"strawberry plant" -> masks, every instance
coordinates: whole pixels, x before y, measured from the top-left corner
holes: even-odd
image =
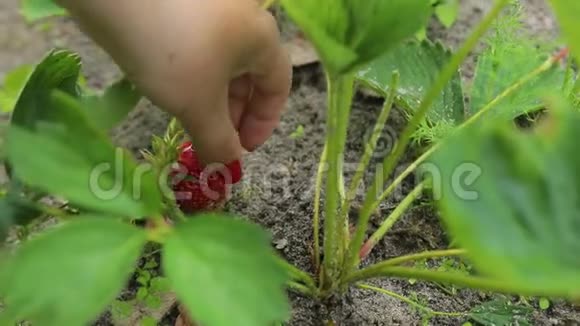
[[[281,321],[287,317],[288,306],[284,291],[287,274],[270,247],[268,235],[258,227],[240,219],[218,214],[214,208],[226,199],[228,188],[242,177],[239,161],[227,166],[201,166],[176,122],[171,123],[165,136],[154,138],[152,151],[144,153],[146,160],[140,163],[123,149],[115,146],[106,135],[138,102],[140,95],[127,80],[122,80],[112,85],[101,94],[87,93],[79,84],[80,58],[70,51],[56,50],[49,53],[34,69],[19,92],[6,137],[6,165],[10,178],[8,193],[2,197],[1,229],[5,235],[12,225],[28,225],[40,214],[56,215],[60,223],[20,245],[3,248],[0,270],[0,294],[3,304],[0,314],[0,325],[11,325],[23,320],[42,325],[82,325],[92,321],[115,299],[136,267],[136,263],[147,243],[156,243],[162,247],[162,270],[171,289],[199,322],[210,325],[229,325],[229,315],[223,315],[217,309],[227,308],[241,325],[253,325]],[[64,198],[77,210],[71,212],[39,201],[48,195]],[[138,294],[140,299],[152,303],[148,288],[153,285],[142,272],[137,279],[146,285]],[[145,228],[137,226],[139,221],[146,221]]]
[[[316,277],[308,278],[296,273],[305,293],[320,297],[335,295],[352,285],[375,277],[402,277],[507,293],[556,296],[571,299],[579,295],[578,260],[571,256],[578,244],[572,234],[577,234],[579,217],[574,204],[577,188],[571,167],[574,159],[566,144],[573,138],[573,126],[578,116],[571,100],[579,91],[566,86],[578,82],[569,69],[558,71],[569,50],[564,49],[520,70],[522,74],[491,84],[500,89],[489,89],[488,80],[476,80],[473,92],[476,102],[469,110],[466,106],[459,73],[460,65],[511,1],[498,0],[462,46],[454,53],[437,44],[403,41],[423,27],[431,12],[430,1],[377,1],[361,4],[355,1],[327,2],[328,12],[318,16],[312,1],[287,0],[280,3],[315,46],[326,72],[328,89],[326,142],[320,163],[317,193],[315,197],[313,258]],[[377,244],[418,197],[427,191],[433,195],[443,222],[459,249],[426,252],[395,258],[368,266],[361,264]],[[349,185],[343,183],[342,158],[352,99],[356,84],[372,89],[385,97],[385,102],[358,168]],[[393,103],[397,103],[408,115],[409,121],[393,151],[385,157],[364,197],[353,233],[348,225],[351,206]],[[382,201],[394,192],[404,179],[418,171],[418,184],[400,203],[373,234],[367,235],[370,220]],[[404,267],[407,262],[456,255],[468,257],[477,271],[477,276]],[[578,55],[577,25],[571,19],[571,12],[578,13],[579,7],[560,1],[551,1],[560,19],[573,54]],[[397,163],[415,136],[421,138],[420,130],[431,132],[424,153],[404,171],[393,176]],[[513,126],[513,117],[541,108],[548,110],[548,121],[530,135]],[[479,67],[482,79],[496,65],[483,57]],[[546,167],[556,163],[568,177],[554,179]],[[572,197],[551,202],[552,195],[558,198],[556,183],[565,188]],[[324,187],[324,207],[320,209],[320,187]],[[487,58],[497,60],[497,49],[492,49]],[[324,237],[318,235],[322,216]],[[568,240],[560,238],[565,232]]]
[[[215,167],[200,166],[194,150],[174,120],[163,137],[155,139],[143,165],[109,142],[104,134],[130,111],[140,97],[127,80],[116,83],[102,94],[85,94],[78,83],[79,58],[68,51],[52,51],[28,76],[18,96],[7,135],[6,153],[11,179],[10,190],[3,196],[0,232],[15,224],[26,224],[39,213],[49,213],[63,220],[59,226],[15,249],[5,251],[0,272],[0,294],[5,305],[0,314],[0,325],[27,319],[42,325],[85,324],[97,316],[117,296],[147,241],[162,245],[162,266],[170,286],[193,317],[205,325],[268,325],[286,320],[289,311],[282,285],[318,300],[340,295],[352,286],[383,293],[409,303],[430,318],[436,315],[467,316],[463,313],[436,312],[404,296],[363,283],[374,278],[403,278],[496,292],[577,300],[580,295],[579,233],[577,158],[574,141],[580,117],[578,102],[580,86],[571,62],[580,60],[580,6],[569,1],[549,0],[559,19],[569,48],[545,57],[528,44],[503,43],[500,34],[479,59],[474,84],[468,92],[461,81],[460,66],[511,1],[498,0],[461,47],[455,53],[436,43],[408,41],[425,26],[433,11],[431,0],[320,0],[281,0],[281,6],[315,46],[325,71],[328,91],[326,139],[318,170],[313,219],[312,269],[304,272],[271,252],[266,234],[256,226],[215,212],[227,196],[228,185],[239,181],[243,172],[239,162]],[[456,248],[416,253],[368,265],[364,261],[412,204],[424,193],[429,193]],[[354,175],[346,184],[343,157],[355,87],[367,87],[384,97],[384,104]],[[353,227],[349,222],[353,204],[390,111],[395,105],[404,111],[409,121],[392,152],[385,156],[365,193]],[[418,183],[372,234],[369,223],[381,204],[413,173]],[[513,320],[513,315],[526,314],[505,301],[475,310],[468,315],[477,321]],[[427,269],[413,263],[458,255],[470,260],[476,273],[455,272],[453,268]],[[395,173],[398,162],[413,140],[424,146],[422,154],[401,173]],[[47,194],[63,197],[80,210],[75,215],[36,201]],[[542,111],[542,122],[524,131],[514,125],[514,117]],[[517,55],[527,56],[516,67],[504,63]],[[135,220],[147,220],[146,229],[133,226]],[[463,101],[467,92],[472,102]]]

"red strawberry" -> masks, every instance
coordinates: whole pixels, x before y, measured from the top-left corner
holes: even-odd
[[[228,184],[234,184],[240,181],[242,176],[241,162],[237,160],[228,164],[217,169],[212,166],[205,167],[201,164],[196,152],[193,148],[191,142],[186,142],[180,147],[181,151],[178,161],[179,165],[179,169],[174,169],[171,174],[172,180],[171,185],[175,195],[178,204],[182,211],[189,214],[201,211],[214,209],[224,202],[227,196],[226,192]]]
[[[184,142],[180,147],[181,152],[178,158],[178,162],[186,167],[189,173],[194,174],[200,174],[203,169],[195,151],[193,150],[191,142]]]

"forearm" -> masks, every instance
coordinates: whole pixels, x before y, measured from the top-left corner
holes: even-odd
[[[55,0],[70,13],[81,29],[118,62],[122,67],[130,69],[136,59],[134,49],[140,49],[142,44],[148,44],[153,38],[160,37],[151,33],[151,24],[160,24],[159,20],[164,17],[163,12],[168,2],[184,2],[188,0],[109,0]]]
[[[150,1],[128,0],[53,0],[69,11],[72,16],[77,20],[79,24],[91,34],[109,34],[127,28],[131,25],[135,24],[133,17],[135,17],[142,8],[147,6],[146,2],[153,3]]]
[[[107,52],[128,74],[134,69],[150,68],[152,56],[156,55],[160,58],[168,55],[181,45],[192,45],[191,51],[199,51],[200,47],[214,48],[216,39],[213,35],[223,35],[224,41],[248,24],[239,18],[242,8],[250,8],[254,0],[210,0],[206,1],[196,0],[55,0],[68,10],[83,30],[87,34]],[[142,51],[145,47],[155,43],[155,47],[148,48],[146,54]]]

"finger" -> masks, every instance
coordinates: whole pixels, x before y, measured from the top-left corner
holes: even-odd
[[[274,130],[278,125],[291,89],[292,66],[289,57],[281,43],[275,19],[270,14],[265,13],[258,22],[261,33],[261,42],[257,42],[256,53],[252,56],[253,60],[251,75],[253,89],[249,103],[241,118],[239,130],[241,144],[248,150],[253,150],[264,143],[272,134]]]
[[[226,164],[240,158],[242,154],[242,148],[239,137],[230,115],[228,89],[226,82],[220,91],[215,93],[209,92],[204,92],[205,96],[197,94],[196,100],[191,109],[185,111],[180,119],[185,129],[190,136],[193,145],[199,156],[200,160],[203,164],[220,163]],[[213,108],[210,110],[201,108]]]
[[[246,74],[235,79],[230,83],[229,90],[229,107],[231,119],[234,126],[236,130],[239,130],[242,115],[248,104],[248,103],[252,89],[250,76]]]

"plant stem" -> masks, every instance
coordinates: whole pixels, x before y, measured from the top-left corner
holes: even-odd
[[[174,199],[175,198],[173,194],[169,194],[171,195],[170,199],[166,202],[167,208],[167,214],[171,220],[177,220],[183,222],[187,220],[187,219],[184,214],[179,207]]]
[[[425,181],[418,185],[410,192],[387,218],[383,221],[378,229],[374,232],[361,249],[359,256],[361,260],[367,256],[371,252],[375,245],[382,238],[403,215],[414,202],[422,193],[424,189],[425,185]]]
[[[324,270],[328,277],[326,279],[332,283],[336,280],[338,273],[338,267],[340,266],[343,256],[344,221],[340,221],[339,207],[341,172],[341,164],[346,136],[346,131],[353,96],[354,76],[351,74],[347,75],[333,76],[327,76],[328,94],[327,124],[326,141],[327,149],[325,162],[328,167],[328,172],[326,180],[324,231],[324,260],[323,264]]]
[[[465,255],[466,251],[462,249],[449,249],[447,250],[443,250],[427,251],[420,253],[408,255],[397,257],[390,259],[384,261],[370,266],[364,269],[365,273],[373,274],[377,271],[387,267],[396,266],[409,262],[425,259],[432,259],[444,257],[458,256]],[[362,270],[358,272],[362,272]]]
[[[480,277],[463,275],[458,273],[442,272],[427,270],[421,270],[412,268],[392,266],[388,266],[381,269],[375,269],[372,273],[368,273],[363,269],[352,274],[347,280],[350,283],[381,277],[391,277],[406,279],[414,279],[432,282],[454,284],[455,286],[499,293],[529,296],[562,297],[562,292],[557,289],[553,291],[547,290],[535,290],[529,287],[519,287],[512,282],[506,282]],[[570,293],[567,297],[574,298],[575,293]]]
[[[317,175],[315,185],[313,223],[313,245],[314,265],[314,269],[317,273],[320,269],[320,234],[319,230],[320,226],[320,202],[322,182],[327,154],[327,145],[325,145],[321,157],[318,167],[317,171]]]
[[[383,202],[404,180],[408,176],[415,170],[431,155],[439,148],[441,143],[437,143],[432,146],[426,151],[418,158],[412,163],[400,174],[396,178],[383,192],[379,197],[370,207],[370,211],[373,212],[377,209],[381,202]]]
[[[289,288],[299,293],[310,297],[314,297],[312,290],[305,286],[299,283],[292,281],[288,281],[286,284],[288,288]]]
[[[148,240],[156,243],[163,244],[167,238],[173,231],[172,226],[168,225],[164,218],[160,215],[156,215],[150,220],[154,222],[153,228],[147,230]]]
[[[376,147],[377,142],[383,130],[393,105],[397,93],[396,93],[400,77],[399,71],[393,72],[391,81],[389,87],[390,92],[389,93],[374,127],[372,135],[365,147],[365,151],[362,158],[357,167],[356,172],[351,182],[341,210],[346,217],[350,209],[351,203],[355,196],[358,188],[374,152]]]
[[[572,88],[572,94],[575,95],[580,95],[580,73],[577,72],[576,71],[574,84]],[[570,64],[571,66],[573,60],[571,58],[570,60]],[[578,62],[579,63],[580,65],[580,62]]]
[[[480,39],[488,29],[505,6],[509,4],[510,0],[497,0],[491,10],[479,24],[463,45],[452,57],[449,62],[443,69],[421,102],[421,104],[401,135],[399,142],[395,147],[394,152],[386,157],[383,167],[383,171],[382,176],[375,177],[375,185],[368,191],[360,212],[354,239],[350,242],[350,248],[348,252],[348,263],[349,268],[355,268],[358,264],[358,255],[364,240],[364,236],[367,229],[370,218],[373,212],[372,207],[377,198],[378,188],[382,189],[383,179],[388,179],[406,148],[413,134],[422,121],[433,103],[440,95],[443,90]]]
[[[313,293],[317,292],[317,288],[313,279],[309,274],[303,271],[290,263],[282,257],[276,256],[278,264],[285,269],[288,274],[292,279],[294,281],[299,281],[303,283],[310,291],[314,291]]]
[[[339,154],[337,162],[338,166],[338,173],[339,207],[345,196],[345,189],[343,165],[344,165],[344,149],[346,145],[347,136],[353,97],[354,95],[354,87],[355,79],[354,74],[347,74],[341,77],[344,81],[344,85],[340,91],[340,98],[338,98],[338,124],[339,128],[338,132],[339,140]],[[339,229],[338,239],[339,243],[338,247],[339,251],[338,255],[339,261],[339,267],[343,263],[346,251],[348,247],[349,235],[349,226],[348,215],[344,215],[343,219],[338,221],[343,225]],[[339,218],[342,216],[341,211],[337,212]]]
[[[404,302],[414,307],[419,310],[423,311],[430,315],[437,316],[458,317],[465,316],[465,313],[455,312],[447,312],[435,311],[430,308],[424,306],[419,303],[412,300],[404,296],[394,292],[381,288],[376,287],[366,284],[359,284],[358,287],[364,289],[375,291],[389,296]]]
[[[46,205],[40,203],[36,203],[36,205],[31,205],[34,206],[45,214],[56,218],[64,220],[65,220],[75,216],[68,215],[63,209],[52,206]]]
[[[564,80],[562,87],[562,89],[564,92],[568,89],[570,81],[573,80],[575,72],[574,73],[573,64],[573,60],[568,60],[566,64],[566,66]]]

